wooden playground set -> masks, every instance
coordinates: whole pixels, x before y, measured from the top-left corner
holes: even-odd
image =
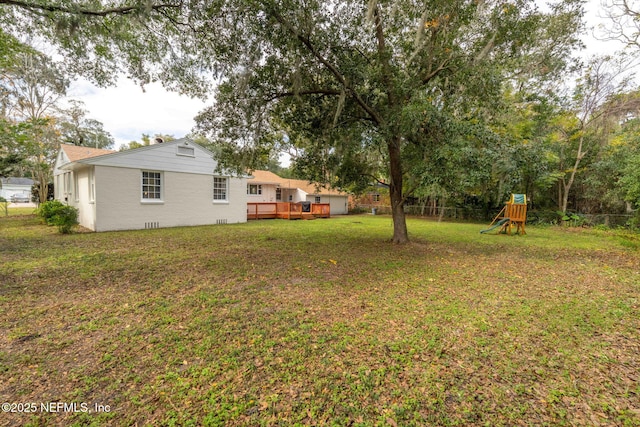
[[[512,194],[510,200],[506,202],[505,206],[493,220],[487,229],[480,231],[480,233],[484,234],[500,227],[498,233],[508,234],[511,235],[514,227],[516,228],[515,234],[526,235],[525,226],[527,210],[527,200],[525,194]]]

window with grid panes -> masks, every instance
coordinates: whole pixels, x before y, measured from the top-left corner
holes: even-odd
[[[227,201],[227,178],[219,177],[214,177],[213,188],[213,201]]]
[[[161,200],[162,196],[162,181],[161,172],[142,171],[142,200]]]

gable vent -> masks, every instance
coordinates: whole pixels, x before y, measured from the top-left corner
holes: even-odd
[[[195,156],[195,152],[194,147],[184,146],[179,145],[178,147],[177,145],[177,153],[178,155],[191,156]]]
[[[155,229],[160,228],[159,226],[159,222],[145,222],[145,229]]]

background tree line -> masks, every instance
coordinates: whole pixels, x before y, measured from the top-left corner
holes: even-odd
[[[113,148],[114,140],[99,121],[89,118],[81,101],[65,98],[70,81],[64,70],[48,56],[10,35],[0,34],[0,41],[0,123],[0,176],[28,177],[37,182],[37,199],[41,201],[47,200],[52,179],[52,170],[59,147],[63,143],[100,148]]]
[[[579,69],[575,84],[558,92],[530,92],[508,87],[502,92],[505,107],[494,114],[486,130],[491,133],[479,144],[469,129],[448,137],[449,143],[438,146],[414,173],[423,180],[416,192],[415,203],[454,207],[471,206],[491,212],[499,208],[512,192],[528,194],[533,208],[562,212],[577,212],[586,214],[627,213],[640,207],[638,162],[640,157],[640,93],[630,71],[636,65],[622,53],[615,56],[593,57]]]

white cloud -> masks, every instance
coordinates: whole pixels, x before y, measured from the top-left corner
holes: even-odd
[[[198,112],[206,106],[205,102],[167,91],[158,83],[153,83],[145,86],[144,90],[129,80],[120,78],[116,87],[99,88],[84,80],[80,80],[73,83],[68,93],[69,98],[82,100],[85,104],[89,117],[102,122],[106,131],[110,132],[116,141],[116,147],[134,140],[139,140],[143,133],[152,135],[159,133],[181,137],[189,133],[195,124],[193,119]]]

